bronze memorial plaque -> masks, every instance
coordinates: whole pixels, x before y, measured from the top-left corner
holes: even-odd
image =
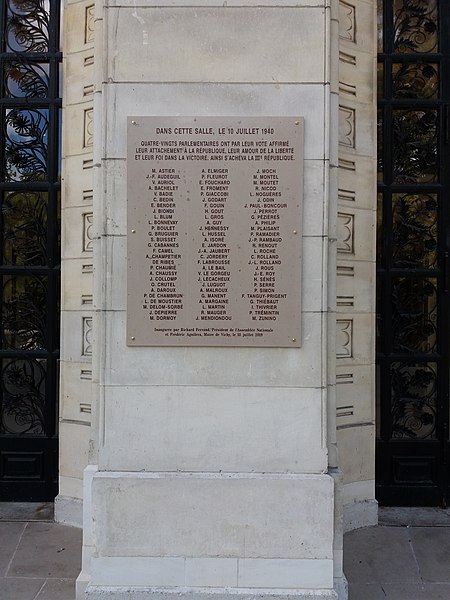
[[[131,346],[214,346],[299,347],[301,314],[301,225],[303,178],[303,119],[298,117],[129,117],[128,122],[128,264],[127,343]]]

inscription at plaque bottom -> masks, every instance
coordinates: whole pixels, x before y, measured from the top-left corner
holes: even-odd
[[[127,343],[132,346],[247,346],[296,347],[300,346],[301,220],[303,177],[303,119],[296,117],[263,118],[177,117],[129,117],[128,124],[128,259]]]

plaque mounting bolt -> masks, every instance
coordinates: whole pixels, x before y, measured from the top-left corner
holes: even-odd
[[[298,233],[297,230],[293,230],[293,234],[296,235]]]
[[[135,120],[132,120],[131,123],[132,125],[136,125],[137,124]]]
[[[294,336],[292,339],[292,342],[296,342],[296,338]]]
[[[131,233],[135,234],[133,233],[136,233],[136,229],[132,229],[131,232]]]
[[[135,340],[135,336],[131,336],[131,340],[134,341]]]
[[[299,125],[300,122],[299,121],[295,121],[295,125]]]

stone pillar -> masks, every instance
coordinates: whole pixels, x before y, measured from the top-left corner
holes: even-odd
[[[376,249],[376,78],[377,42],[376,29],[377,3],[373,0],[339,0],[339,145],[337,275],[337,333],[336,337],[337,429],[341,467],[344,475],[344,528],[348,530],[363,526],[376,525],[378,518],[378,509],[375,494],[375,324],[376,300],[375,291]]]
[[[94,74],[94,5],[92,0],[65,1],[64,5],[63,40],[63,111],[62,152],[63,174],[62,181],[61,240],[62,244],[61,267],[61,318],[60,409],[59,494],[55,501],[55,517],[57,521],[81,527],[82,519],[83,471],[88,462],[91,416],[92,357],[93,249],[93,106]]]
[[[329,339],[334,340],[333,321],[329,319],[327,298],[334,297],[333,276],[329,281],[330,229],[334,232],[334,210],[329,211],[331,162],[337,163],[337,102],[332,101],[330,62],[330,8],[328,0],[243,1],[190,0],[161,0],[153,4],[143,0],[97,2],[99,46],[96,61],[98,75],[94,106],[94,220],[96,231],[94,238],[94,374],[96,397],[95,445],[98,449],[98,470],[90,468],[85,487],[86,531],[86,599],[133,599],[179,597],[196,598],[236,594],[247,597],[337,598],[333,584],[333,555],[335,508],[334,479],[328,472],[328,432],[328,387],[330,383]],[[224,116],[305,117],[303,235],[301,314],[301,348],[191,347],[126,347],[126,176],[127,168],[126,119],[130,116]]]

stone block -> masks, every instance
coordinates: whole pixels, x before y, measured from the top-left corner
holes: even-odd
[[[78,310],[89,309],[92,305],[92,274],[83,272],[83,266],[86,261],[82,258],[70,258],[62,261],[61,270],[62,290],[61,305],[64,310]],[[73,223],[75,229],[77,225],[80,228],[80,221]]]
[[[350,169],[341,167],[339,170],[339,198],[340,204],[344,203],[347,205],[353,204],[358,207],[374,210],[376,203],[376,167],[375,158],[371,157],[352,155],[350,158],[354,166]]]
[[[66,50],[70,52],[78,52],[93,45],[93,12],[94,0],[85,0],[81,2],[72,2],[69,0],[66,4],[64,12],[64,36],[67,40],[66,46]]]
[[[108,397],[105,408],[105,442],[100,451],[99,468],[109,471],[174,471],[237,472],[320,473],[327,468],[327,455],[322,446],[321,426],[322,396],[320,389],[270,388],[193,386],[179,386],[170,387],[162,386],[148,387],[136,386],[107,388]]]
[[[163,557],[159,558],[135,557],[130,558],[126,557],[102,557],[94,558],[91,562],[92,571],[91,576],[91,582],[96,585],[129,587],[130,586],[142,587],[150,584],[159,587],[183,587],[185,583],[185,559],[181,557]]]
[[[324,80],[324,62],[323,41],[325,37],[325,17],[322,8],[285,7],[282,11],[278,8],[250,7],[190,8],[172,7],[168,10],[160,7],[109,8],[107,37],[111,40],[107,71],[107,76],[113,82],[213,82],[217,83],[240,82],[272,83],[293,82],[313,83]],[[128,60],[133,55],[137,60]]]
[[[93,247],[93,209],[88,206],[81,206],[77,207],[68,207],[62,209],[62,259],[82,259],[89,257],[92,263]]]
[[[373,111],[375,112],[373,104],[375,92],[374,83],[373,62],[374,58],[372,53],[366,53],[355,50],[355,55],[356,65],[343,61],[339,61],[339,91],[341,95],[341,99],[345,103],[346,99],[353,100],[357,97],[359,103],[363,103],[372,106]],[[375,127],[375,120],[371,126]]]
[[[350,308],[359,313],[370,313],[375,311],[375,262],[352,260],[351,259],[344,261],[342,255],[339,258],[339,264],[351,266],[353,270],[353,277],[341,276],[337,276],[336,280],[337,312],[342,313],[348,312]],[[358,234],[358,246],[363,237],[364,231],[362,229]],[[371,231],[370,224],[363,229]],[[365,250],[371,251],[367,245]],[[342,210],[345,212],[346,208]]]
[[[350,367],[354,365],[372,365],[374,362],[374,315],[367,313],[362,313],[349,312],[338,314],[336,322],[336,355],[338,359],[337,367],[346,366]]]
[[[301,264],[302,272],[301,282],[302,304],[302,310],[306,312],[322,311],[326,311],[327,307],[324,292],[324,275],[326,272],[327,239],[322,237],[308,237],[304,235],[303,240],[303,248]]]
[[[185,564],[185,585],[191,587],[236,587],[238,584],[238,559],[234,558],[187,558]]]
[[[101,383],[108,385],[203,385],[207,382],[214,382],[215,386],[295,387],[302,388],[322,387],[325,375],[322,371],[322,353],[318,340],[322,339],[325,317],[320,313],[302,313],[302,345],[301,349],[276,348],[233,348],[184,347],[166,348],[161,346],[152,348],[126,346],[125,325],[126,315],[124,311],[110,312],[106,328],[105,346],[108,350],[106,366]]]
[[[92,161],[89,157],[82,155],[77,156],[68,156],[64,158],[63,165],[62,194],[62,207],[67,208],[92,206],[93,200],[93,176]],[[90,166],[90,168],[85,167]]]
[[[306,588],[315,589],[333,586],[333,560],[274,559],[239,559],[239,573],[238,586],[245,588],[267,588],[271,587],[284,589],[285,588],[297,589]]]
[[[83,482],[81,478],[68,477],[63,474],[60,474],[59,479],[59,491],[61,496],[63,496],[74,499],[83,499]]]
[[[332,559],[333,499],[333,481],[328,475],[194,474],[99,473],[93,478],[93,507],[96,523],[98,555],[104,557],[160,557],[235,558]]]
[[[100,226],[103,227],[102,233],[106,235],[126,235],[127,231],[127,161],[122,159],[120,160],[104,160],[102,163],[102,183],[106,199],[104,219]]]
[[[359,423],[373,422],[375,417],[374,412],[375,409],[373,400],[375,393],[375,365],[354,365],[350,367],[337,367],[336,372],[336,393],[337,423],[338,427]]]
[[[90,435],[90,429],[87,424],[61,420],[59,425],[60,437],[59,460],[59,469],[61,476],[79,479],[82,480],[83,476],[83,472],[88,463],[88,454]],[[61,494],[65,496],[70,494]],[[76,447],[76,452],[73,451]]]
[[[61,359],[68,361],[73,361],[81,363],[91,363],[92,359],[92,311],[63,311],[61,313]]]
[[[65,122],[64,133],[62,139],[62,150],[63,156],[83,155],[92,153],[91,143],[87,133],[87,122],[86,111],[92,110],[92,100],[87,98],[85,102],[78,104],[65,106]]]
[[[344,483],[355,482],[370,481],[374,480],[375,456],[375,426],[367,424],[353,427],[347,427],[343,429],[339,429],[337,433],[339,451],[344,479]]]
[[[60,360],[60,414],[62,419],[73,421],[82,421],[90,424],[91,418],[92,388],[91,376],[93,375],[91,369],[88,369],[86,363]]]
[[[65,106],[84,103],[92,100],[94,89],[94,64],[90,61],[93,54],[93,49],[89,48],[75,53],[67,53],[64,59],[64,77],[63,81],[64,89],[63,99]],[[66,134],[68,135],[72,134],[70,130]]]

